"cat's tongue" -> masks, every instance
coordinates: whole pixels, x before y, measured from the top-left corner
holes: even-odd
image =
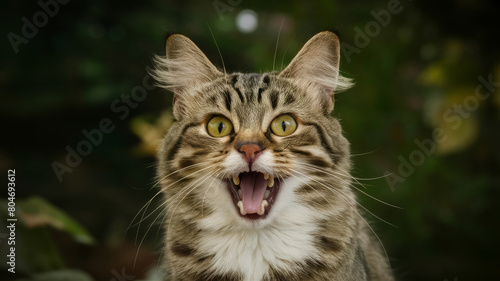
[[[244,173],[241,175],[240,186],[242,193],[243,208],[247,214],[252,214],[256,213],[260,210],[262,201],[267,187],[267,180],[264,179],[264,175],[262,173],[254,172],[250,172],[248,173]]]

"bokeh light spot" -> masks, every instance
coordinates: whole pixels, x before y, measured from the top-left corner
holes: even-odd
[[[257,15],[254,11],[250,10],[243,10],[237,15],[236,20],[236,25],[239,31],[246,33],[248,33],[252,32],[256,30],[258,24],[258,20]]]

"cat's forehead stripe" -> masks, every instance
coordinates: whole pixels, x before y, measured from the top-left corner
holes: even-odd
[[[237,82],[238,84],[239,74],[235,74],[233,77],[231,86],[232,86],[235,91],[236,91],[241,102],[244,103],[245,101],[245,100],[241,92],[237,86],[236,87]]]
[[[277,106],[279,101],[279,93],[277,91],[273,91],[267,96],[269,96],[270,102],[273,109],[276,109]]]
[[[221,92],[223,99],[225,103],[225,105],[228,111],[231,111],[231,102],[232,102],[231,98],[231,94],[226,90],[222,92]]]
[[[266,89],[269,85],[270,79],[268,74],[258,74],[254,73],[246,74],[235,74],[231,80],[231,85],[238,95],[241,103],[245,103],[254,102],[261,103],[262,99],[262,94]]]

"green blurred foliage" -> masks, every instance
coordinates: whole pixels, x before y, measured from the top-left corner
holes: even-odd
[[[20,44],[16,55],[6,36],[10,31],[22,36],[22,16],[30,20],[41,7],[35,2],[7,2],[2,12],[0,29],[4,35],[0,68],[0,112],[4,134],[0,141],[0,167],[4,170],[12,167],[19,171],[17,197],[25,198],[35,194],[47,199],[79,221],[98,241],[97,246],[85,246],[62,239],[55,239],[66,264],[87,271],[97,280],[110,280],[114,269],[126,268],[129,274],[142,278],[147,267],[155,265],[161,251],[161,213],[156,209],[157,199],[145,210],[140,208],[159,191],[154,186],[154,140],[163,133],[171,120],[168,114],[172,96],[158,89],[148,90],[146,100],[127,106],[129,114],[113,110],[112,104],[126,105],[122,95],[131,95],[134,87],[143,85],[153,54],[164,54],[164,38],[167,33],[187,34],[215,64],[230,71],[260,72],[282,69],[313,34],[326,29],[338,30],[344,43],[357,47],[357,52],[342,54],[341,67],[344,74],[355,79],[356,87],[337,96],[334,115],[338,117],[352,146],[354,167],[353,174],[366,187],[355,185],[372,196],[403,208],[390,207],[359,193],[359,202],[376,215],[398,227],[393,227],[367,215],[385,246],[400,280],[442,280],[446,279],[477,280],[494,277],[500,248],[497,242],[500,157],[500,100],[497,83],[490,95],[464,114],[456,111],[456,106],[467,106],[480,83],[478,76],[500,82],[500,59],[498,49],[498,3],[491,1],[399,1],[400,10],[378,29],[368,29],[379,13],[395,1],[242,1],[218,14],[213,1],[91,1],[83,2],[72,1],[59,7],[59,11],[25,44]],[[98,129],[102,118],[109,118],[115,127],[112,132],[103,134],[101,142],[59,181],[53,171],[52,162],[66,163],[68,146],[74,149],[87,138],[81,131]],[[258,28],[249,34],[237,30],[236,17],[245,9],[254,10],[258,17]],[[417,144],[427,140],[435,145],[435,150],[427,155]],[[358,29],[369,33],[366,46],[356,44]],[[411,172],[403,177],[399,171],[402,159],[412,165]],[[440,142],[433,140],[433,131],[442,129],[448,140]],[[401,176],[397,184],[390,184],[391,175]],[[218,0],[226,4],[239,2]]]
[[[42,198],[34,196],[26,199],[14,200],[0,200],[0,218],[11,226],[12,221],[7,221],[8,218],[19,219],[14,222],[14,228],[9,229],[9,238],[14,238],[7,243],[3,243],[0,247],[2,253],[14,254],[15,260],[14,264],[3,263],[0,267],[4,273],[9,268],[14,268],[15,272],[20,275],[28,274],[33,277],[33,280],[64,280],[55,277],[63,273],[67,276],[72,276],[75,281],[77,276],[82,274],[75,271],[68,271],[65,269],[66,265],[50,233],[50,227],[69,234],[76,242],[87,244],[93,244],[93,238],[80,224],[60,210]],[[48,277],[44,277],[46,272],[52,272]],[[7,213],[8,207],[11,209]],[[10,214],[16,214],[12,217]]]
[[[42,198],[38,197],[32,197],[17,203],[19,215],[21,218],[23,223],[29,228],[33,228],[43,226],[50,226],[56,229],[66,232],[71,235],[74,240],[80,243],[87,244],[93,244],[94,240],[92,237],[82,226],[56,207],[52,205]]]

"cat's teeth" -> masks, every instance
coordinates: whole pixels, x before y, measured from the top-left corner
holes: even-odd
[[[242,200],[238,201],[237,206],[238,206],[240,210],[240,214],[242,215],[246,215],[247,214],[245,210],[244,211],[243,202],[241,201]],[[262,210],[262,207],[261,208]]]
[[[266,180],[269,178],[269,174],[265,173],[263,173],[265,181]]]
[[[268,204],[267,200],[263,200],[261,203],[260,209],[257,213],[257,214],[262,216],[265,212],[265,208],[269,205]],[[240,211],[241,213],[241,209],[240,207]]]
[[[274,177],[272,176],[271,175],[268,179],[268,181],[267,186],[270,187],[274,186]]]
[[[235,185],[239,185],[240,184],[240,180],[238,175],[236,175],[232,177],[233,182]]]
[[[266,190],[264,195],[264,199],[267,199],[269,197],[270,193],[270,191],[268,190]]]
[[[240,189],[238,189],[238,194],[240,199],[242,199],[242,190]]]

